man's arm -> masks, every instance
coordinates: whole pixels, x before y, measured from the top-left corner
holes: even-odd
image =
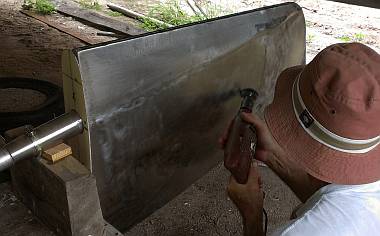
[[[300,200],[304,202],[316,191],[310,184],[309,176],[305,171],[301,169],[294,163],[289,160],[286,153],[273,137],[264,121],[254,114],[246,113],[242,113],[242,119],[251,124],[255,126],[258,137],[258,141],[256,149],[255,158],[263,162],[277,174],[291,189]]]
[[[261,206],[261,211],[259,210],[260,208],[259,206],[256,211],[251,213],[249,216],[243,217],[243,224],[244,236],[264,236],[263,227],[263,215],[262,208]]]
[[[275,172],[277,176],[285,182],[285,183],[302,202],[306,202],[306,201],[315,191],[310,184],[309,176],[306,172],[301,169],[297,168],[292,164],[290,160],[287,159],[285,154],[278,153],[274,153],[269,155],[265,163],[271,170]]]
[[[227,192],[229,196],[234,203],[237,207],[243,219],[244,236],[264,236],[263,227],[263,192],[261,188],[261,182],[259,174],[257,168],[257,164],[255,164],[251,167],[248,180],[246,184],[241,184],[237,183],[233,176],[231,176],[229,184],[227,188]]]

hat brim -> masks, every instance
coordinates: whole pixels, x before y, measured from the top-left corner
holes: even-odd
[[[298,165],[308,173],[316,178],[330,183],[343,184],[362,184],[375,182],[380,179],[380,144],[369,152],[362,154],[354,154],[337,151],[322,144],[311,137],[303,128],[299,123],[294,112],[292,100],[292,90],[293,82],[305,66],[296,66],[288,69],[281,73],[277,81],[275,94],[273,102],[265,109],[265,119],[270,131],[278,143],[285,151],[289,159]]]

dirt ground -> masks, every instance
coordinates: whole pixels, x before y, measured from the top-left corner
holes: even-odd
[[[225,194],[226,183],[229,175],[220,164],[172,201],[126,233],[127,236],[138,235],[163,235],[167,236],[194,235],[241,235],[242,230],[239,214]],[[36,78],[50,81],[58,85],[62,85],[60,56],[63,49],[71,49],[85,44],[68,35],[51,28],[44,24],[20,13],[22,0],[0,0],[0,76],[20,76]],[[320,0],[301,0],[295,1],[303,7],[307,26],[307,57],[308,61],[320,50],[326,46],[336,42],[357,41],[362,42],[380,52],[380,10],[352,6]],[[298,201],[285,185],[267,168],[261,167],[266,195],[265,203],[269,216],[269,231],[287,220],[293,207],[297,205]],[[241,1],[224,1],[218,1],[218,4],[225,4],[234,11],[240,11],[283,2],[282,0],[269,0],[263,1],[243,0]],[[77,22],[71,18],[55,15],[56,21],[87,34],[95,36],[97,30]],[[115,0],[115,2],[146,13],[151,5],[159,1],[129,0]],[[113,38],[99,38],[100,41],[110,40]]]
[[[18,76],[36,78],[50,81],[58,85],[62,85],[60,59],[62,50],[68,48],[74,48],[82,45],[82,43],[63,33],[59,32],[24,15],[19,13],[23,0],[2,0],[0,3],[0,40],[1,44],[0,51],[0,76]]]
[[[225,192],[226,185],[229,175],[222,165],[218,165],[176,198],[150,216],[145,220],[137,225],[124,235],[126,236],[143,235],[182,236],[192,235],[196,236],[201,235],[217,236],[224,235],[242,235],[242,231],[241,220],[239,214]],[[264,181],[264,190],[266,194],[265,203],[265,207],[269,217],[268,233],[269,233],[286,221],[289,218],[293,208],[297,206],[299,202],[290,190],[266,167],[259,168]]]

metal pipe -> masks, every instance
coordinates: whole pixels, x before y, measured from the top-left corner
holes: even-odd
[[[0,150],[0,171],[8,168],[18,161],[22,160],[26,158],[36,157],[40,155],[43,148],[59,140],[75,136],[83,131],[83,124],[81,118],[75,111],[71,111],[48,122],[34,129],[25,132],[25,134],[18,137],[4,146]]]

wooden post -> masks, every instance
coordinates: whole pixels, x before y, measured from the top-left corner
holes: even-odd
[[[42,158],[27,159],[16,164],[11,170],[13,187],[16,194],[29,209],[44,223],[54,231],[58,235],[66,235],[85,236],[89,235],[96,236],[103,236],[105,229],[105,223],[103,219],[98,196],[95,178],[81,163],[72,156],[69,156],[54,164]]]

